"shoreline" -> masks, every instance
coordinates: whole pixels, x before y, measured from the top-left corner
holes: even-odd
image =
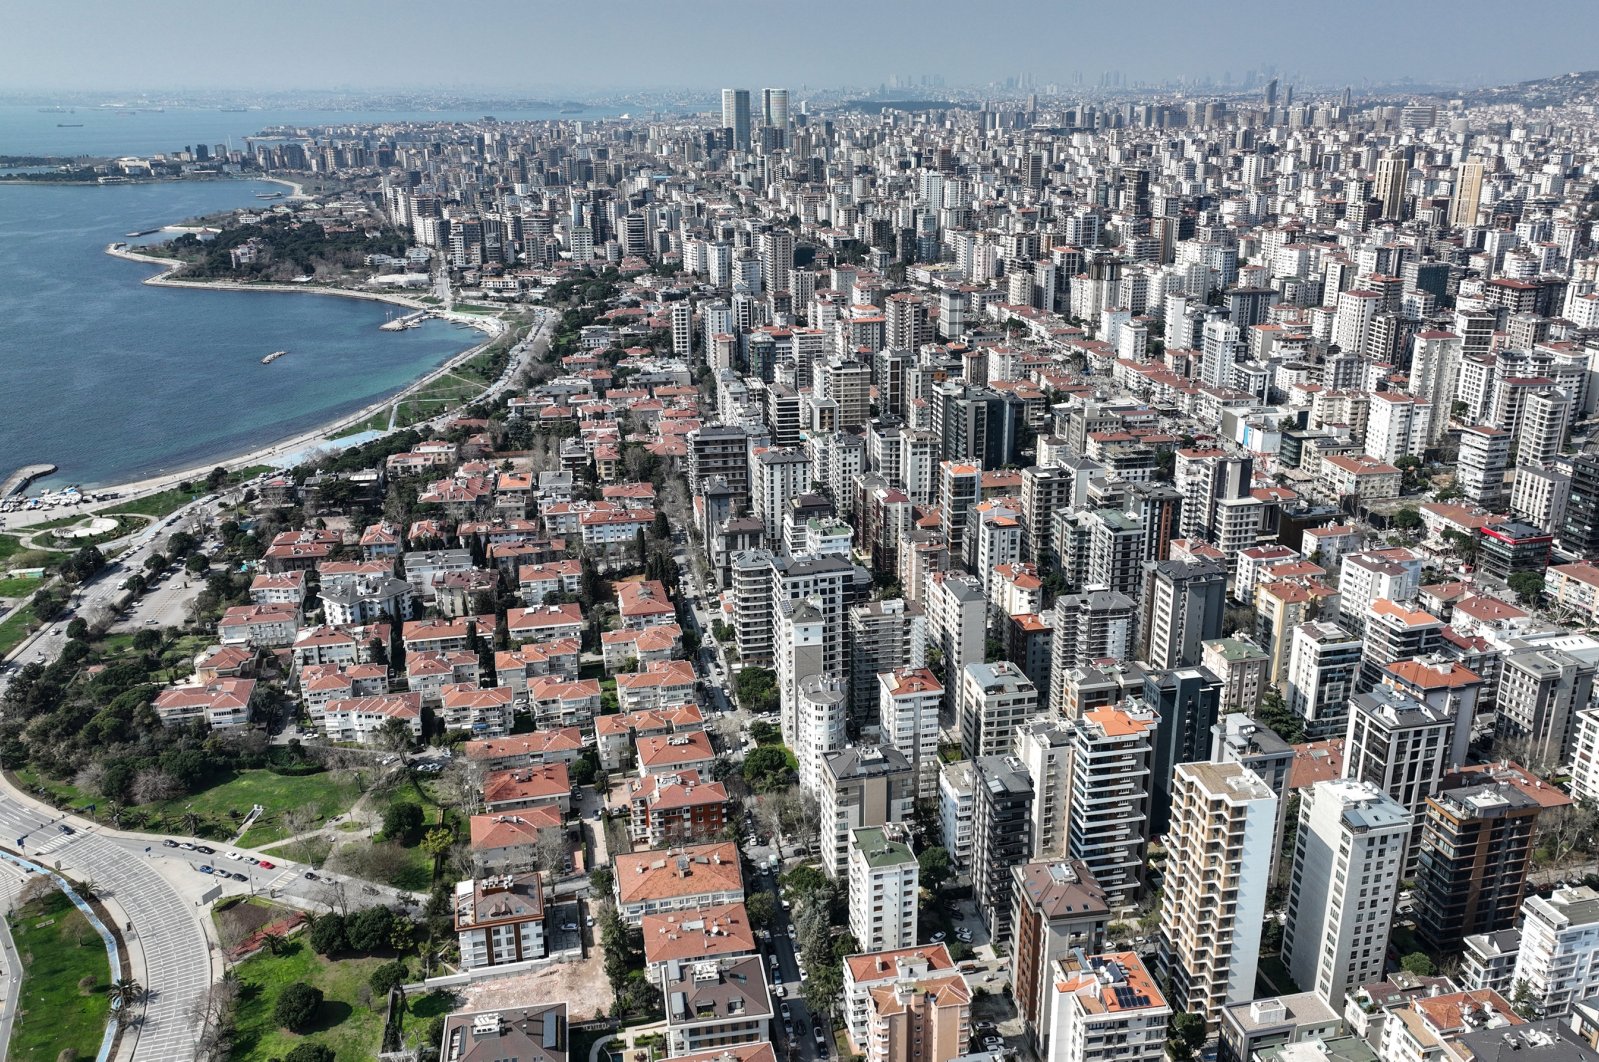
[[[388,303],[437,313],[440,319],[469,326],[487,334],[481,341],[459,352],[399,390],[375,400],[357,410],[291,436],[255,448],[245,453],[228,456],[174,472],[164,472],[133,481],[93,485],[94,492],[117,492],[118,498],[76,507],[73,511],[86,513],[110,509],[147,495],[171,488],[180,482],[202,479],[214,468],[236,469],[271,463],[275,459],[305,452],[334,438],[447,374],[483,352],[511,329],[502,318],[445,311],[396,294],[283,284],[252,284],[228,281],[184,281],[169,278],[183,263],[129,251],[123,241],[115,241],[104,250],[113,257],[166,267],[159,273],[143,279],[142,283],[176,288],[320,294]],[[22,529],[29,525],[16,521],[23,513],[10,513],[7,520],[7,530]],[[492,389],[499,381],[490,381],[483,390]]]

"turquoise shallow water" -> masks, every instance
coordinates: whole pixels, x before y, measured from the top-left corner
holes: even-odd
[[[47,483],[107,484],[188,467],[286,438],[393,392],[481,338],[475,330],[435,321],[401,333],[380,331],[387,309],[380,303],[314,295],[165,289],[139,283],[158,269],[104,255],[104,245],[133,231],[225,209],[258,204],[254,194],[283,188],[250,180],[91,187],[0,186],[0,478],[23,463],[48,462],[61,468]],[[291,353],[267,367],[261,356],[282,348]]]

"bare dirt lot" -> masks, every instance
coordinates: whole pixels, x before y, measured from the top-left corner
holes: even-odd
[[[609,1013],[614,1001],[610,985],[604,973],[603,950],[594,947],[587,959],[573,962],[556,962],[533,972],[486,979],[458,988],[466,1010],[507,1008],[524,1005],[530,1000],[563,1000],[567,1002],[569,1021],[580,1021],[594,1017],[602,1010]]]

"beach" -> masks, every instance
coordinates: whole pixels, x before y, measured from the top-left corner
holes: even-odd
[[[248,452],[174,472],[123,483],[96,486],[94,493],[117,493],[116,499],[79,506],[74,511],[88,512],[117,506],[133,499],[172,488],[181,482],[202,479],[217,466],[232,470],[265,465],[271,467],[302,456],[322,445],[334,445],[334,439],[414,392],[420,390],[481,353],[506,332],[508,325],[500,318],[440,310],[403,295],[288,284],[254,284],[225,281],[183,281],[170,277],[182,264],[129,250],[117,241],[106,248],[108,255],[165,267],[162,272],[144,279],[143,284],[201,290],[268,291],[323,295],[390,303],[412,310],[429,310],[445,321],[464,324],[487,333],[483,341],[455,355],[398,391],[334,420]],[[61,516],[58,510],[7,513],[7,528],[21,528]],[[486,386],[485,393],[497,392],[519,370],[521,361],[514,356],[500,380]]]

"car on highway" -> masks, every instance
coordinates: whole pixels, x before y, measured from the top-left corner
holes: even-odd
[[[69,825],[63,823],[58,826],[59,833],[69,836],[75,834],[76,830]]]
[[[215,874],[215,868],[209,865],[201,865],[197,868],[200,873],[210,875]]]

